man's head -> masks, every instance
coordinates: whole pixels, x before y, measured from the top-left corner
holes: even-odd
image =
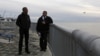
[[[25,15],[26,13],[27,15],[28,11],[27,7],[23,7],[22,10]]]
[[[43,15],[42,13],[43,16],[47,16],[47,11],[43,11]]]

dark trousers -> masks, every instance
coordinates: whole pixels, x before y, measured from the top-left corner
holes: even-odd
[[[26,52],[30,50],[28,50],[28,46],[29,34],[29,29],[20,29],[19,31],[20,35],[19,42],[19,52],[23,51],[22,50],[23,43],[23,39],[25,36],[25,50]]]
[[[46,51],[47,47],[47,37],[48,33],[46,32],[41,32],[41,33],[40,37],[41,35],[40,40],[40,47],[43,51],[45,49]]]

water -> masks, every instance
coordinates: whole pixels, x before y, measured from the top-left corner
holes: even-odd
[[[96,22],[91,23],[93,22],[89,22],[83,23],[85,22],[79,23],[74,22],[76,23],[68,23],[64,22],[62,23],[56,23],[56,25],[61,26],[63,28],[64,28],[68,30],[77,30],[75,29],[81,30],[93,35],[96,35],[100,36],[100,23],[94,23]]]

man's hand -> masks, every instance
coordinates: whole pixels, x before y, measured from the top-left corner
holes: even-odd
[[[40,36],[40,32],[37,32],[38,36]]]
[[[44,20],[42,23],[42,24],[46,24]]]

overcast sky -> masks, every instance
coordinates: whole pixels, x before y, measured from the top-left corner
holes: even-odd
[[[69,22],[100,22],[100,0],[0,0],[0,15],[6,17],[12,17],[17,18],[17,16],[22,12],[21,8],[22,10],[22,7],[28,7],[29,11],[29,15],[30,15],[32,21],[34,22],[38,21],[37,20],[41,15],[43,10],[49,11],[48,12],[48,16],[52,17],[52,19],[56,22],[60,22],[60,21],[64,22],[62,21]]]

